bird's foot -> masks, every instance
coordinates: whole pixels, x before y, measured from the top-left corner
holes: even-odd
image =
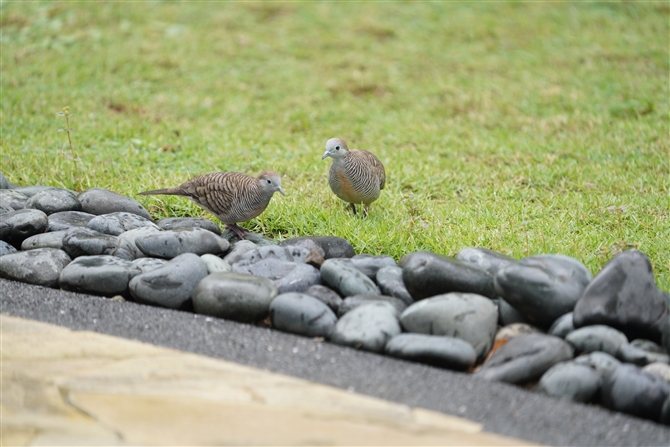
[[[364,206],[363,210],[364,218],[367,218],[368,216],[369,211],[369,207],[365,206]]]
[[[244,233],[244,229],[235,224],[230,224],[226,225],[226,228],[231,230],[232,231],[237,235],[240,240],[244,240],[245,238]]]
[[[355,205],[354,203],[350,203],[350,207],[353,211],[354,216],[355,215],[357,214]]]

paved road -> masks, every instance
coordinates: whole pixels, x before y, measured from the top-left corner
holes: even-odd
[[[549,445],[618,446],[670,446],[670,428],[651,422],[608,411],[599,407],[558,401],[507,384],[486,382],[467,375],[359,351],[263,328],[182,312],[39,287],[0,279],[0,313],[47,322],[78,330],[89,330],[218,358],[301,378],[416,407],[420,407],[470,419],[483,424],[487,431]]]

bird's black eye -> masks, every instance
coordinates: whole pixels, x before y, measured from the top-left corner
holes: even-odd
[[[338,145],[336,147],[335,145],[335,150],[340,150],[341,147]]]
[[[271,184],[273,182],[269,179],[266,180],[268,184]]]

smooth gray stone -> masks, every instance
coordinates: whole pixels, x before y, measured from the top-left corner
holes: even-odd
[[[291,262],[304,263],[310,251],[302,247],[294,246],[283,246],[272,245],[268,246],[257,247],[253,250],[247,251],[241,254],[234,264],[244,265],[248,265],[267,259],[272,259]]]
[[[0,214],[5,214],[16,210],[13,208],[6,204],[2,203],[0,203]]]
[[[123,259],[130,260],[134,260],[133,250],[131,246],[121,241],[115,236],[107,235],[87,228],[73,227],[67,231],[62,240],[63,250],[73,259],[80,256],[105,255],[109,255],[116,256]]]
[[[644,366],[648,364],[653,362],[653,360],[650,360],[647,356],[648,353],[645,351],[628,343],[625,343],[620,346],[616,353],[616,356],[621,362],[634,364],[640,366]]]
[[[665,401],[661,411],[661,415],[659,419],[659,423],[666,425],[670,425],[670,396],[668,396]]]
[[[145,226],[123,232],[117,236],[121,244],[123,244],[131,249],[132,252],[135,259],[140,258],[146,257],[146,254],[140,250],[136,243],[137,239],[145,236],[151,234],[160,233],[162,230],[154,226]]]
[[[572,359],[573,355],[573,348],[560,338],[544,334],[532,333],[512,339],[495,351],[489,360],[473,376],[487,380],[500,381],[508,383],[519,384],[530,382],[537,380],[554,364]]]
[[[274,258],[266,258],[249,265],[241,261],[239,261],[231,266],[233,272],[249,274],[267,278],[273,280],[278,289],[279,293],[298,292],[304,292],[310,287],[321,283],[321,276],[319,270],[308,264],[286,261]]]
[[[206,265],[209,273],[228,272],[232,271],[232,266],[228,262],[217,256],[210,254],[204,254],[200,256],[203,261]]]
[[[315,246],[321,248],[324,259],[339,258],[352,258],[355,254],[354,249],[347,240],[339,237],[329,236],[305,236],[303,237],[299,237],[287,239],[279,243],[280,246],[288,246],[286,245],[300,246],[312,250]]]
[[[170,259],[185,253],[193,253],[198,255],[207,254],[220,254],[226,252],[229,248],[229,244],[226,240],[207,230],[196,227],[194,228],[177,231],[162,231],[145,235],[138,237],[135,241],[136,246],[146,255],[152,257],[160,257]]]
[[[29,250],[39,248],[51,248],[62,249],[63,245],[62,241],[67,231],[63,229],[62,231],[48,232],[35,235],[24,240],[21,245],[21,250]]]
[[[28,199],[25,205],[25,209],[37,209],[42,211],[48,215],[58,212],[69,211],[81,211],[81,204],[77,198],[77,193],[68,189],[56,188],[50,188],[37,193]]]
[[[470,343],[474,348],[480,361],[491,348],[497,327],[498,314],[495,306],[491,300],[480,295],[454,292],[421,300],[411,305],[402,313],[400,320],[402,327],[408,332],[450,336],[462,339]]]
[[[48,225],[48,220],[47,216],[43,211],[23,209],[0,215],[0,240],[4,240],[19,250],[23,241],[29,237],[47,231]]]
[[[664,403],[670,394],[670,385],[658,377],[647,373],[635,365],[623,364],[617,368],[610,374],[604,378],[601,395],[603,405],[612,410],[631,414],[638,417],[659,421]]]
[[[165,265],[168,261],[164,259],[156,258],[145,257],[141,258],[137,258],[132,261],[132,265],[140,269],[142,273],[145,273],[156,269]]]
[[[616,357],[617,352],[622,345],[628,343],[628,340],[623,333],[613,328],[603,325],[594,325],[580,328],[573,331],[566,335],[565,340],[573,346],[577,353],[587,353],[597,351],[605,352]]]
[[[255,250],[258,248],[253,242],[244,240],[233,243],[231,251],[225,255],[223,259],[232,265],[245,253]]]
[[[642,338],[660,342],[664,325],[667,324],[670,312],[663,292],[656,286],[650,261],[644,253],[632,250],[618,254],[604,266],[584,291],[574,310],[574,326],[579,327],[597,324],[604,324],[620,330],[631,339]]]
[[[670,356],[664,347],[650,340],[642,339],[636,339],[631,341],[631,345],[641,349],[649,353],[651,359],[653,359],[652,362],[670,363]]]
[[[471,247],[460,250],[455,257],[458,260],[465,263],[470,264],[486,271],[494,277],[501,268],[517,261],[515,259],[501,253],[488,249]]]
[[[206,266],[197,254],[185,253],[172,259],[163,266],[138,275],[131,279],[129,285],[130,294],[137,302],[176,309],[184,309],[189,307],[191,298],[199,282],[208,275]]]
[[[453,337],[419,334],[403,333],[395,336],[388,341],[384,351],[389,355],[396,357],[459,371],[465,371],[474,366],[477,355],[473,347],[466,341]]]
[[[324,283],[335,290],[339,292],[341,296],[346,297],[361,294],[373,294],[380,295],[381,292],[376,284],[372,280],[357,269],[342,260],[336,259],[328,259],[321,265],[321,276]]]
[[[512,323],[512,324],[500,327],[496,332],[494,339],[494,346],[499,342],[506,342],[510,340],[527,334],[534,333],[540,333],[541,331],[537,328],[531,325],[524,323]]]
[[[401,329],[397,319],[395,308],[391,304],[384,302],[373,302],[358,307],[345,315],[338,320],[330,336],[330,342],[374,352],[383,352],[389,339],[400,333]]]
[[[193,305],[196,313],[243,322],[254,322],[262,320],[268,316],[270,304],[279,291],[271,280],[256,276],[232,272],[222,272],[209,275],[200,282],[193,295]]]
[[[498,304],[499,324],[503,326],[515,323],[533,324],[522,314],[515,308],[502,298],[497,299]]]
[[[396,298],[388,296],[371,294],[361,294],[359,295],[355,295],[345,298],[342,302],[337,311],[338,318],[342,317],[345,314],[355,308],[370,302],[381,301],[391,304],[396,310],[398,316],[407,308],[407,304]]]
[[[115,212],[107,214],[99,215],[89,221],[87,227],[96,231],[106,234],[117,236],[127,231],[147,227],[159,230],[159,227],[150,220],[133,213],[123,212]]]
[[[587,268],[577,260],[563,255],[539,255],[525,258],[501,268],[495,276],[495,287],[500,296],[520,312],[531,322],[536,325],[547,328],[559,317],[573,310],[576,303],[592,277]]]
[[[60,273],[67,264],[72,260],[64,251],[51,248],[42,248],[33,250],[18,252],[5,255],[0,258],[0,277],[17,281],[49,287],[57,287]]]
[[[563,338],[569,333],[575,330],[573,322],[573,312],[570,312],[558,318],[553,322],[548,331],[548,334]]]
[[[0,256],[3,256],[8,254],[17,252],[16,248],[10,244],[4,241],[0,240]]]
[[[631,343],[625,343],[619,347],[619,348],[615,356],[624,363],[631,363],[640,366],[644,366],[651,363],[657,362],[668,363],[670,360],[669,354],[651,352],[634,345]]]
[[[310,337],[327,337],[333,329],[337,319],[333,311],[323,302],[309,295],[302,293],[285,293],[276,296],[272,301],[269,307],[269,314],[273,327],[283,331]]]
[[[0,172],[0,189],[9,189],[9,182],[5,175],[4,174]]]
[[[272,245],[276,245],[277,242],[261,234],[248,231],[249,230],[244,229],[245,240],[254,243],[256,247]],[[240,240],[236,233],[229,229],[222,232],[221,237],[227,241],[232,244],[240,242]]]
[[[400,262],[403,269],[403,281],[411,296],[416,300],[420,300],[426,298],[451,292],[473,293],[492,298],[497,296],[493,285],[493,277],[486,271],[455,259],[429,252],[416,252],[403,257]]]
[[[410,305],[414,303],[414,300],[405,287],[402,277],[402,268],[396,265],[392,266],[386,266],[379,269],[376,276],[376,282],[384,295],[395,297],[403,301],[406,305]]]
[[[381,268],[390,266],[397,267],[395,260],[391,256],[385,255],[379,256],[375,256],[367,254],[358,254],[350,258],[344,258],[349,260],[353,266],[362,272],[371,279],[375,281],[378,272]]]
[[[147,219],[151,220],[151,216],[148,212],[140,203],[133,199],[102,188],[91,188],[80,193],[78,198],[82,205],[82,211],[88,213],[96,215],[100,215],[118,212],[127,212],[136,214]]]
[[[333,312],[337,312],[343,300],[338,293],[326,286],[317,284],[309,287],[305,293],[309,295],[318,299],[326,304]]]
[[[279,246],[297,246],[306,249],[310,252],[315,251],[321,255],[321,257],[325,259],[326,252],[323,247],[311,239],[295,238],[291,238],[278,243]],[[353,255],[353,247],[352,249],[352,257]]]
[[[38,193],[48,190],[55,189],[65,189],[52,186],[36,185],[32,186],[27,186],[12,188],[14,191],[19,192],[25,195],[29,198],[33,196]]]
[[[63,212],[54,213],[48,216],[49,231],[52,232],[66,230],[75,227],[81,227],[86,228],[90,220],[94,218],[95,215],[78,211],[65,211]]]
[[[202,228],[212,232],[218,235],[221,235],[221,231],[218,225],[214,222],[205,218],[195,218],[188,217],[184,218],[166,218],[158,220],[156,223],[162,230],[177,230],[196,227]]]
[[[670,366],[668,363],[660,362],[653,362],[643,367],[642,369],[649,374],[655,375],[655,376],[659,377],[667,383],[670,384]]]
[[[69,263],[61,272],[59,282],[61,289],[82,293],[88,293],[105,296],[127,295],[129,281],[135,276],[143,272],[130,261],[113,256],[105,255],[97,255],[95,256],[82,256]]]
[[[563,362],[553,366],[543,374],[538,384],[537,391],[548,395],[555,398],[579,402],[591,402],[598,392],[602,383],[601,375],[588,365],[571,362]]]
[[[20,210],[25,208],[25,205],[28,199],[28,197],[20,192],[10,189],[0,189],[0,203],[10,207],[15,210]]]
[[[611,355],[604,352],[596,351],[588,354],[577,357],[574,361],[575,363],[580,364],[588,365],[596,371],[603,377],[609,374],[622,364],[621,362]]]

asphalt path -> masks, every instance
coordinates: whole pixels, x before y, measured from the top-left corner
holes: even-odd
[[[486,431],[547,445],[594,446],[670,446],[670,427],[607,410],[597,406],[560,401],[507,384],[486,381],[464,374],[357,350],[261,327],[167,309],[117,301],[90,295],[78,294],[0,279],[0,313],[54,324],[77,330],[87,330],[194,353],[280,373],[395,402],[462,417],[483,424]]]

